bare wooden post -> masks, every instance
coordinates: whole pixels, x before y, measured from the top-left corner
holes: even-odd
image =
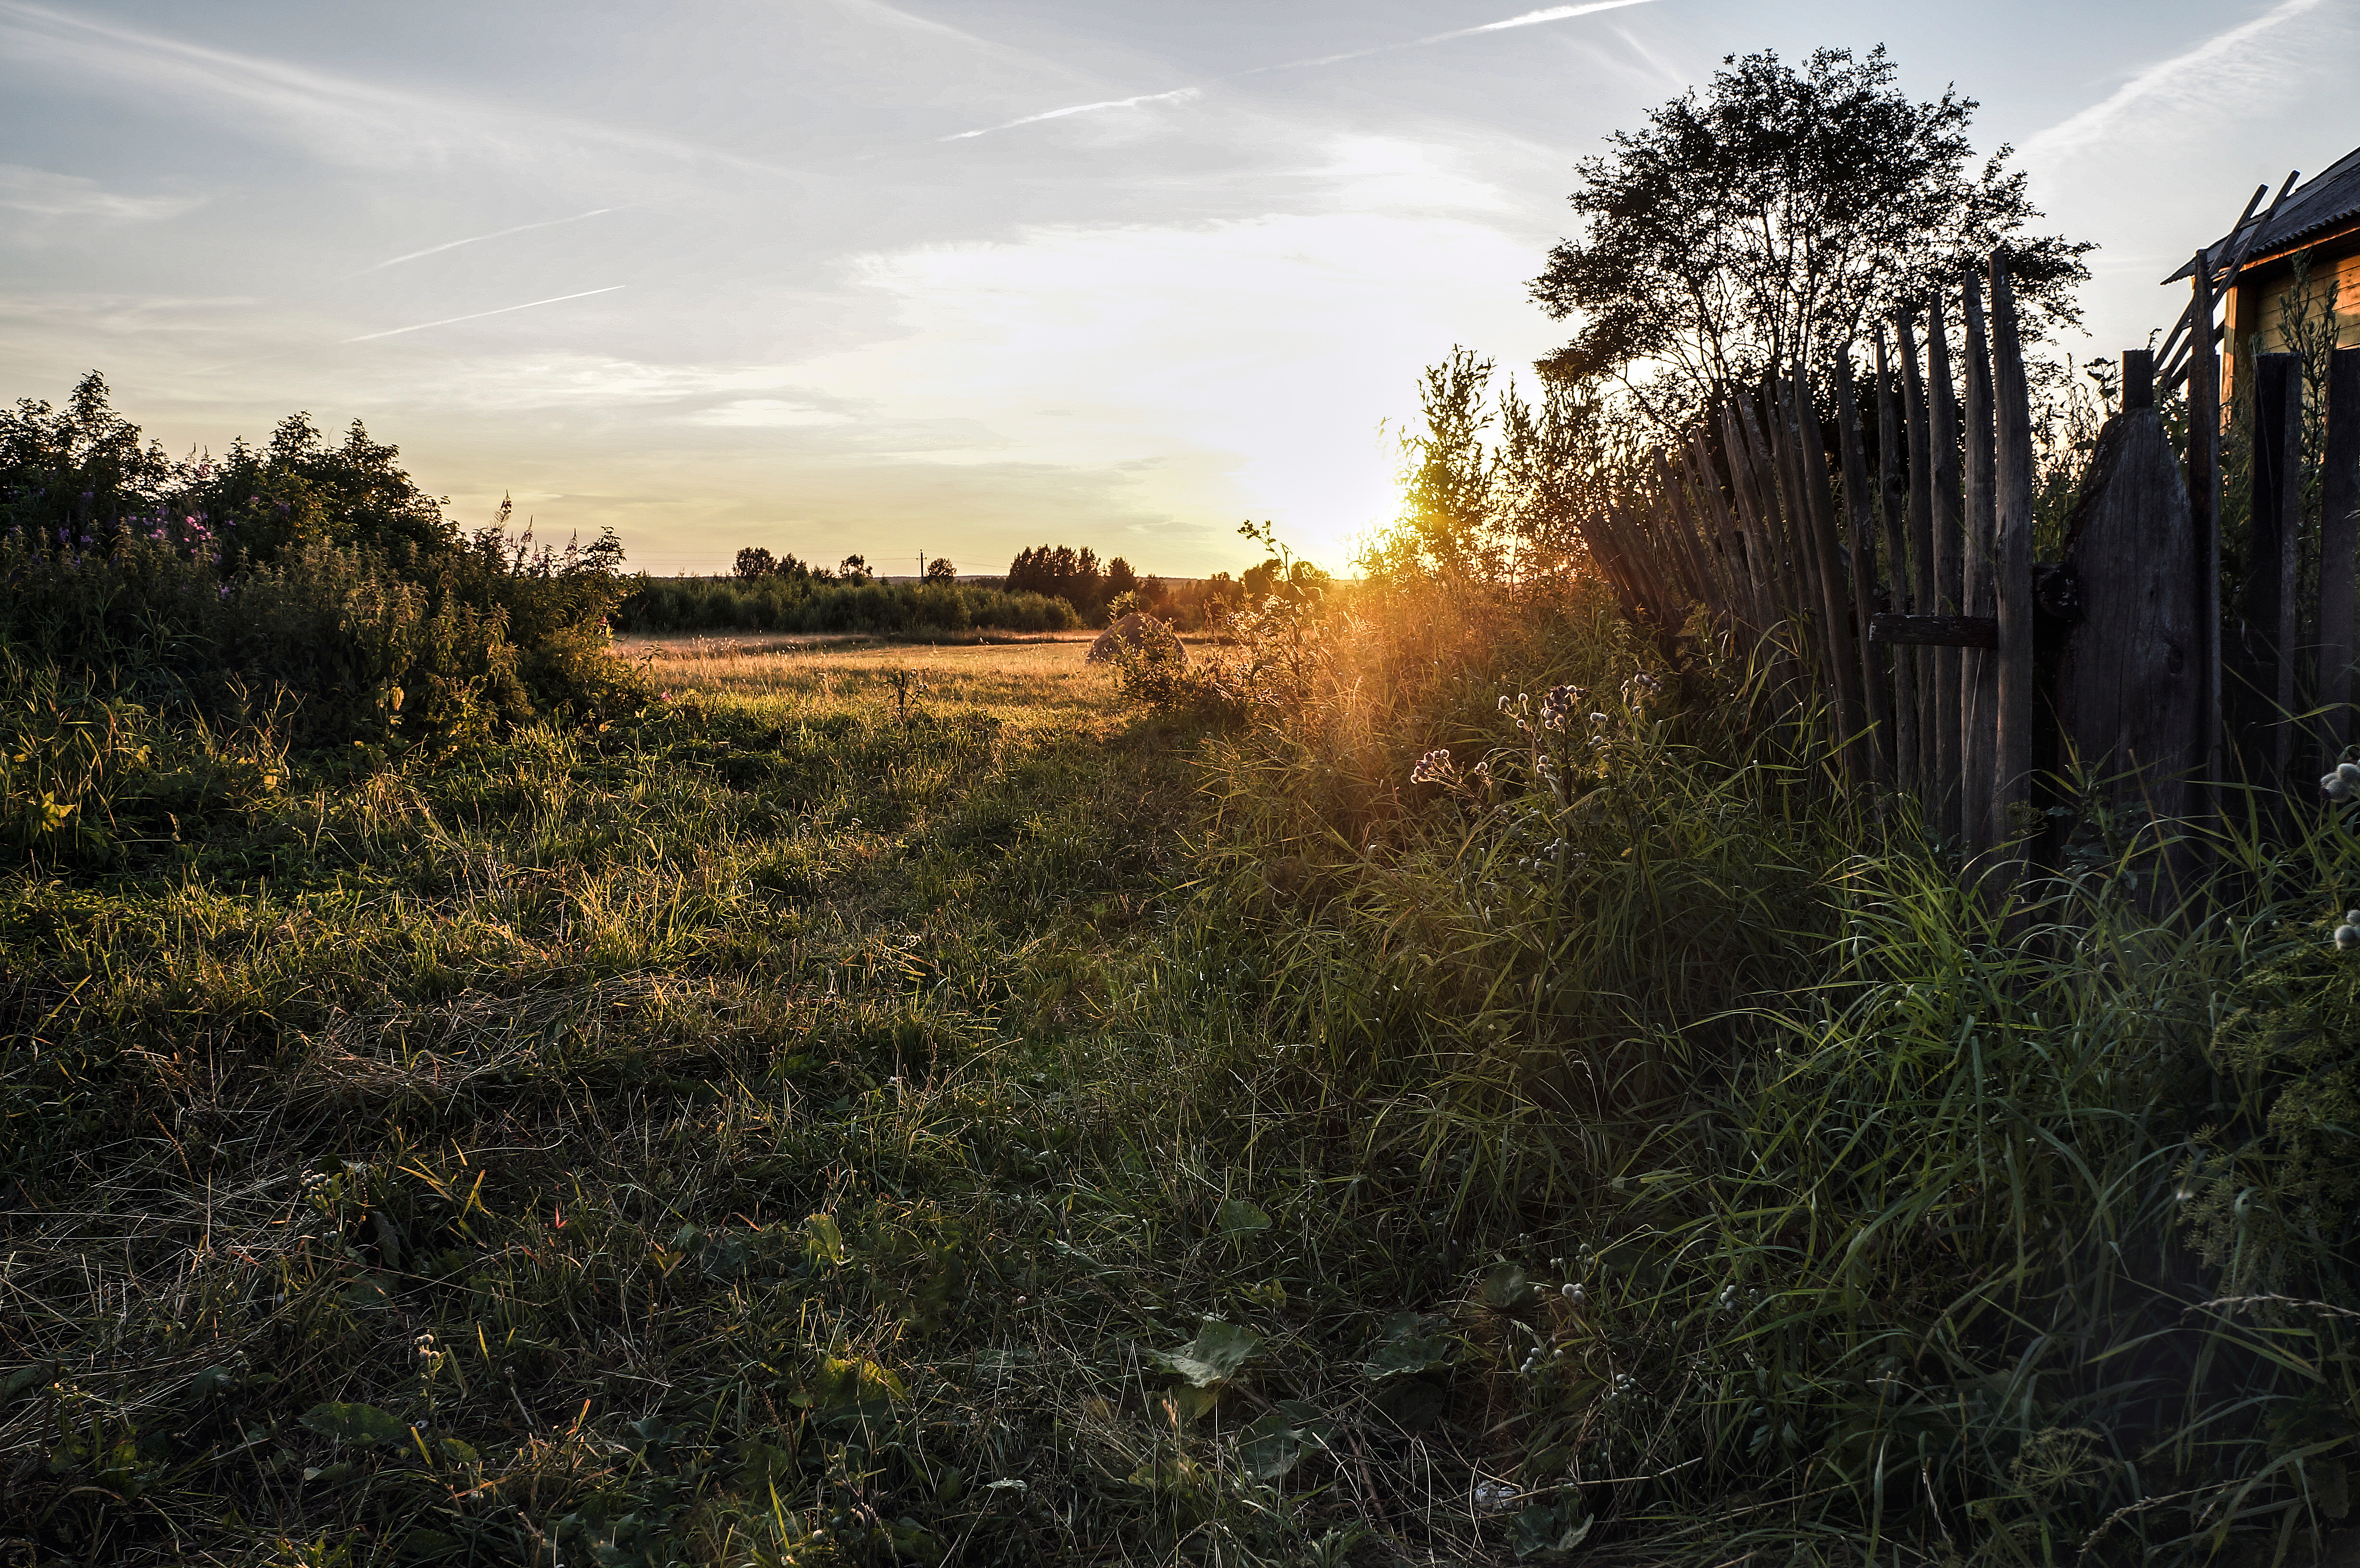
[[[1967,615],[1995,617],[1994,485],[1995,456],[1990,361],[1980,282],[1970,272],[1963,284],[1966,352],[1964,413],[1965,502],[1963,592]],[[1970,850],[1988,849],[2003,836],[2004,826],[1994,816],[1996,760],[1997,661],[1987,649],[1961,649],[1962,786],[1968,804],[1966,835]]]
[[[1903,314],[1898,323],[1907,431],[1908,469],[1907,516],[1913,613],[1941,614],[1934,593],[1931,503],[1930,441],[1925,390],[1915,338],[1914,312]],[[1920,652],[1915,659],[1918,692],[1920,793],[1928,828],[1938,834],[1943,831],[1941,801],[1946,781],[1940,765],[1941,710],[1932,689],[1936,655]]]
[[[2028,390],[2022,356],[2017,315],[2003,252],[1994,251],[1990,263],[1995,421],[1996,603],[1999,626],[1995,812],[2005,832],[2016,831],[2010,808],[2028,800],[2035,722],[2035,637],[2032,563],[2034,470]]]
[[[2212,337],[2213,300],[2208,251],[2199,249],[2192,267],[2192,344],[2188,383],[2189,433],[2187,476],[2202,604],[2202,664],[2205,673],[2200,724],[2204,779],[2215,784],[2227,778],[2223,683],[2220,513],[2220,377]],[[2217,810],[2223,804],[2215,793],[2207,804]]]
[[[1938,291],[1929,305],[1928,326],[1928,415],[1931,561],[1937,615],[1962,614],[1962,561],[1957,404],[1951,375],[1942,299]],[[1936,649],[1934,664],[1937,766],[1943,836],[1956,839],[1962,834],[1961,650],[1947,646]]]
[[[1852,589],[1857,621],[1864,700],[1873,734],[1869,753],[1872,779],[1882,785],[1893,783],[1895,738],[1889,688],[1884,661],[1867,632],[1872,616],[1877,612],[1876,510],[1870,485],[1849,345],[1836,359],[1836,396],[1843,485],[1852,534]]]
[[[1877,387],[1880,441],[1880,504],[1886,545],[1885,555],[1891,606],[1895,613],[1907,613],[1913,608],[1908,582],[1906,529],[1907,486],[1902,427],[1883,328],[1878,326],[1874,337]],[[1895,721],[1896,784],[1903,792],[1918,793],[1923,786],[1919,766],[1918,699],[1915,648],[1893,647],[1891,697]]]
[[[2251,742],[2253,764],[2272,786],[2283,788],[2291,748],[2297,614],[2296,579],[2299,556],[2300,482],[2300,356],[2290,353],[2256,356],[2253,497],[2243,610],[2260,724]]]
[[[1800,482],[1806,504],[1805,525],[1810,528],[1821,564],[1822,602],[1827,621],[1827,639],[1836,690],[1838,727],[1846,743],[1849,773],[1855,781],[1873,775],[1868,757],[1874,743],[1868,733],[1850,593],[1845,582],[1822,431],[1800,366],[1790,387]],[[1857,626],[1859,637],[1865,638],[1868,629],[1864,615]]]
[[[2320,702],[2327,706],[2325,756],[2332,764],[2353,743],[2354,582],[2355,547],[2360,547],[2360,347],[2337,349],[2331,354],[2326,432],[2323,454],[2320,617]]]
[[[2156,818],[2171,824],[2188,816],[2198,749],[2203,670],[2198,661],[2202,600],[2186,486],[2154,403],[2152,357],[2145,349],[2124,354],[2124,405],[2101,433],[2068,528],[2065,560],[2079,574],[2082,619],[2067,632],[2058,674],[2057,710],[2061,733],[2091,776],[2116,800],[2143,802]],[[2181,877],[2193,868],[2184,848],[2140,866],[2142,901],[2159,913],[2174,902],[2164,871]]]

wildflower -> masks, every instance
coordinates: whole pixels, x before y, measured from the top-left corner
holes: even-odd
[[[1436,748],[1424,755],[1413,768],[1410,778],[1414,784],[1437,783],[1448,786],[1457,783],[1459,776],[1449,751],[1446,748]]]
[[[1586,1292],[1583,1286],[1579,1283],[1568,1283],[1561,1288],[1561,1294],[1568,1301],[1578,1304],[1584,1301]]]
[[[1589,694],[1585,689],[1569,684],[1562,684],[1551,688],[1545,695],[1541,707],[1541,716],[1544,726],[1552,730],[1563,730],[1577,703]]]
[[[2348,951],[2355,947],[2360,947],[2360,925],[2347,924],[2339,925],[2333,932],[2334,946],[2340,951]]]
[[[1483,1482],[1475,1486],[1473,1497],[1475,1507],[1479,1511],[1490,1513],[1503,1512],[1514,1507],[1520,1498],[1520,1492],[1513,1486],[1501,1482]]]
[[[2323,794],[2331,800],[2344,801],[2353,798],[2353,787],[2342,776],[2342,769],[2340,766],[2337,770],[2322,776],[2320,780],[2320,786]]]

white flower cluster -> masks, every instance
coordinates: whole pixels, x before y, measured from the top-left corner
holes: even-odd
[[[1512,1485],[1502,1482],[1481,1482],[1474,1487],[1473,1499],[1476,1511],[1486,1513],[1504,1512],[1515,1507],[1521,1498],[1520,1491]]]
[[[2350,800],[2360,795],[2360,766],[2351,762],[2342,762],[2333,771],[2322,776],[2320,781],[2322,792],[2332,800],[2340,802]]]
[[[1586,689],[1569,684],[1562,684],[1551,688],[1545,695],[1540,709],[1541,723],[1546,729],[1563,731],[1579,702],[1589,694]]]
[[[1448,748],[1437,748],[1424,755],[1413,768],[1410,777],[1413,784],[1437,783],[1448,786],[1457,783],[1459,777],[1455,763]]]
[[[2347,909],[2344,914],[2343,923],[2333,930],[2333,938],[2335,947],[2340,951],[2348,951],[2360,945],[2360,909]]]

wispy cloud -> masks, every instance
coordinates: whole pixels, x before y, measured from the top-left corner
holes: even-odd
[[[2020,151],[2027,160],[2055,159],[2102,141],[2123,119],[2136,113],[2217,97],[2223,92],[2268,76],[2269,64],[2253,46],[2266,35],[2320,5],[2322,0],[2283,0],[2262,15],[2208,38],[2188,50],[2140,71],[2109,96],[2027,139]]]
[[[19,165],[0,165],[0,207],[47,218],[80,218],[142,222],[171,218],[202,204],[202,198],[191,196],[133,196],[104,190],[93,180]]]
[[[603,207],[566,217],[517,225],[485,234],[447,242],[389,258],[365,270],[379,270],[460,247],[527,232],[579,222],[585,219],[623,210],[618,207]]]
[[[792,172],[751,158],[675,138],[528,109],[497,108],[384,86],[269,58],[224,49],[19,0],[0,0],[0,39],[16,58],[56,70],[125,82],[143,93],[214,104],[281,128],[291,141],[311,153],[365,166],[431,164],[466,158],[539,164],[560,147],[597,147],[770,174]]]
[[[343,343],[361,343],[476,320],[619,290],[627,286],[617,285],[482,311],[359,335],[339,341]]]
[[[1654,0],[1590,0],[1586,3],[1545,7],[1493,22],[1364,49],[1275,63],[1217,76],[1205,82],[1173,90],[1070,105],[939,137],[944,142],[968,139],[1044,121],[1102,111],[1135,107],[1152,103],[1185,102],[1197,96],[1211,85],[1256,76],[1336,64],[1502,31],[1557,22],[1596,13],[1654,3]]]

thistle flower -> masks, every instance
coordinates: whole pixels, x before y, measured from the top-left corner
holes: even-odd
[[[1436,748],[1424,755],[1411,770],[1410,779],[1413,784],[1437,783],[1450,787],[1459,781],[1458,770],[1448,748]]]
[[[2330,800],[2344,801],[2353,798],[2353,786],[2343,778],[2341,766],[2337,770],[2322,776],[2320,780],[2320,786],[2322,792]]]
[[[2333,942],[2338,951],[2348,951],[2355,947],[2360,947],[2360,925],[2345,924],[2337,927],[2333,932]]]

